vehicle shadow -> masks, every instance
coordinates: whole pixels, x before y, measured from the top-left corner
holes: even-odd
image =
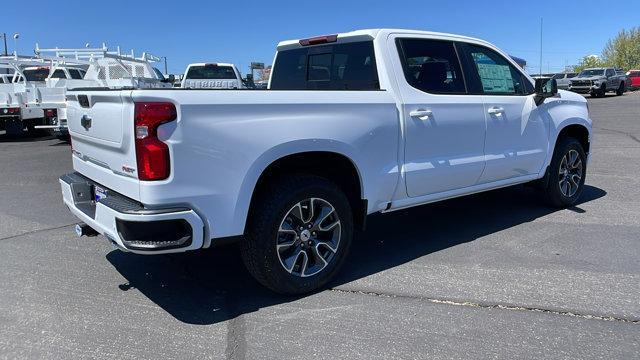
[[[26,142],[34,142],[45,141],[55,139],[55,137],[49,134],[43,133],[29,134],[26,132],[20,134],[10,135],[0,131],[0,143]]]
[[[536,192],[522,185],[390,213],[373,215],[368,218],[368,229],[356,236],[348,260],[340,273],[330,286],[334,287],[404,264],[417,258],[492,234],[558,211],[542,204]],[[254,281],[244,268],[236,246],[232,245],[191,253],[160,256],[144,256],[124,253],[115,249],[105,257],[128,282],[118,285],[123,292],[135,289],[180,321],[191,324],[210,324],[232,319],[242,314],[253,312],[261,308],[293,301],[299,298],[277,295],[267,290]],[[586,185],[580,203],[570,209],[579,213],[585,212],[579,205],[606,196],[605,190]]]

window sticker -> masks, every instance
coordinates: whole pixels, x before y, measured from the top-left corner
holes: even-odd
[[[482,53],[472,53],[473,58],[478,70],[484,93],[515,93],[515,87],[510,68],[508,65],[503,65],[497,64],[489,57]]]

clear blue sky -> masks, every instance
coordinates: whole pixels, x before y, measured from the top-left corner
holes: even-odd
[[[366,28],[390,27],[449,32],[482,38],[495,44],[513,55],[527,59],[529,72],[537,72],[539,64],[539,40],[540,16],[544,18],[543,72],[562,70],[566,64],[575,64],[583,55],[600,54],[606,41],[622,29],[640,25],[639,0],[615,0],[606,2],[582,0],[531,1],[414,0],[376,1],[329,0],[309,2],[267,1],[254,3],[243,1],[140,1],[136,0],[66,1],[5,1],[2,6],[3,19],[0,23],[0,32],[8,33],[9,52],[14,48],[13,33],[19,32],[18,49],[20,53],[31,54],[37,41],[41,47],[82,47],[88,42],[95,46],[105,42],[112,48],[119,44],[123,49],[134,49],[168,57],[169,72],[181,73],[188,62],[212,61],[237,63],[244,75],[251,60],[271,63],[277,41]]]

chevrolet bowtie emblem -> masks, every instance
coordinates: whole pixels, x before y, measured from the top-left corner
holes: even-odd
[[[92,124],[92,119],[87,115],[83,115],[81,119],[81,126],[86,130],[88,131]]]

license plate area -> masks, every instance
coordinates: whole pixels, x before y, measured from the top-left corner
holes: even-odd
[[[107,198],[108,194],[107,195],[107,190],[99,186],[95,185],[93,187],[93,195],[94,200],[96,203],[101,201],[102,200]]]

